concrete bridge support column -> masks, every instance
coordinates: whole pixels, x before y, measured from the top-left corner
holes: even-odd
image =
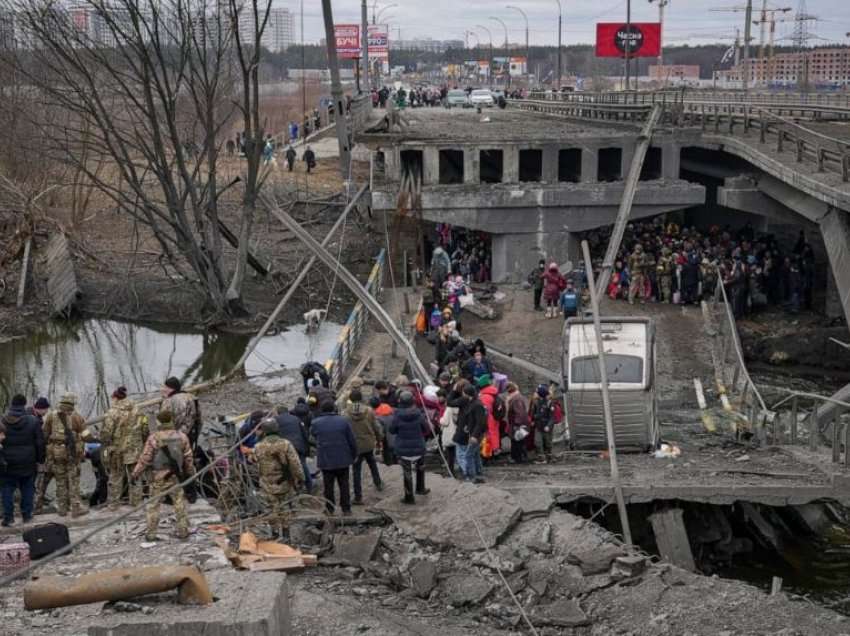
[[[835,285],[838,295],[838,301],[843,310],[845,318],[850,325],[850,223],[847,212],[832,207],[829,212],[821,219],[819,224],[830,263]],[[830,301],[828,284],[827,289],[827,311],[829,311]]]
[[[581,163],[581,182],[594,183],[598,181],[598,148],[594,146],[582,148]]]
[[[510,145],[505,147],[504,146],[503,159],[503,183],[519,183],[519,151],[516,145]]]
[[[480,181],[480,167],[479,150],[477,147],[463,148],[464,156],[464,184],[478,184]]]
[[[496,234],[492,235],[492,275],[494,283],[509,282],[518,283],[523,281],[541,258],[549,262],[553,261],[561,265],[572,262],[573,267],[577,266],[580,255],[577,235],[563,232]]]
[[[677,144],[668,144],[661,145],[662,155],[662,178],[666,180],[672,180],[679,179],[680,167],[680,150]]]
[[[439,148],[432,146],[428,146],[424,148],[423,161],[423,185],[435,185],[439,183]]]
[[[542,153],[542,160],[543,164],[542,177],[543,182],[548,183],[557,183],[559,175],[559,151],[558,146],[543,146]]]

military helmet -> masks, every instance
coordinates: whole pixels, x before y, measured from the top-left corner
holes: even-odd
[[[263,434],[265,435],[277,433],[279,430],[279,426],[276,419],[270,417],[262,420],[260,424],[260,428]]]

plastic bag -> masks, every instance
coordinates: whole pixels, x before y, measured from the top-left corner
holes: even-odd
[[[415,325],[417,333],[421,335],[427,331],[427,323],[424,308],[422,308],[417,315]]]
[[[516,429],[513,436],[515,441],[519,442],[527,438],[529,434],[529,429],[525,426],[521,426]]]
[[[486,458],[490,458],[492,455],[492,450],[490,444],[488,435],[485,434],[481,442],[480,447],[480,453],[481,457]]]

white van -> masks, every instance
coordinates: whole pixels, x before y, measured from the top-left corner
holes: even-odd
[[[623,317],[608,317],[600,319],[615,438],[617,450],[645,451],[655,449],[659,440],[656,388],[655,331],[654,324],[650,318]],[[573,446],[578,449],[595,450],[607,450],[607,437],[604,417],[597,348],[593,320],[589,318],[571,318],[566,321],[564,329],[563,373],[566,390],[566,417]]]

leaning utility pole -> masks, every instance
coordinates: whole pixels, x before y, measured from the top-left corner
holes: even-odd
[[[749,90],[750,80],[750,48],[752,17],[752,0],[747,0],[745,15],[744,51],[743,70],[744,78],[744,83],[743,85],[745,93]]]
[[[624,538],[627,544],[632,544],[632,537],[619,474],[611,405],[609,392],[607,368],[605,361],[604,345],[602,337],[599,304],[599,298],[592,292],[591,297],[591,303],[595,336],[598,358],[600,383],[602,396],[603,410],[608,446],[611,477]],[[581,244],[590,288],[594,288],[594,276],[588,243],[585,239]]]
[[[606,252],[595,290],[591,287],[592,294],[600,301],[606,289],[631,211],[636,189],[647,151],[650,145],[653,129],[661,117],[662,103],[656,102],[652,109],[644,126],[639,135],[617,216]]]
[[[322,4],[329,66],[331,78],[331,92],[335,110],[335,125],[339,146],[340,169],[343,179],[349,179],[350,155],[348,124],[346,117],[346,110],[340,77],[331,0],[322,0]]]

